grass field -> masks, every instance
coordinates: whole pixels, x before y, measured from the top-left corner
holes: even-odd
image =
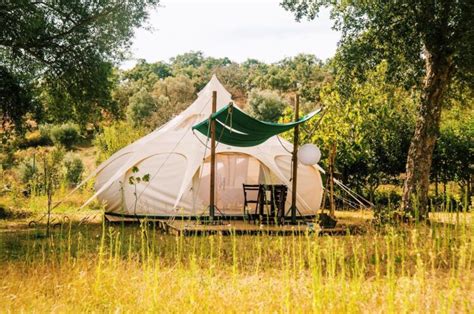
[[[326,313],[411,312],[471,313],[474,306],[474,231],[469,214],[459,214],[457,223],[435,223],[430,226],[423,225],[372,230],[361,236],[318,237],[311,235],[282,237],[265,235],[255,236],[212,236],[190,237],[163,235],[151,227],[71,223],[58,226],[48,239],[42,230],[27,229],[22,231],[4,228],[0,234],[0,312],[192,312],[322,312]],[[449,220],[446,214],[442,219]]]

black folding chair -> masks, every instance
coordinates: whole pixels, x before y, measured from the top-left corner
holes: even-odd
[[[243,184],[244,199],[244,203],[243,212],[244,218],[246,218],[250,221],[254,220],[255,222],[258,217],[258,206],[260,189],[260,185],[256,184]],[[255,204],[255,208],[254,213],[251,213],[249,206],[249,204]],[[251,195],[248,194],[254,194],[254,198],[253,199]]]

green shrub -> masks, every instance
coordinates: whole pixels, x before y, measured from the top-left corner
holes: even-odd
[[[374,215],[374,224],[380,226],[388,224],[395,224],[399,222],[403,219],[404,215],[403,211],[400,211],[401,197],[396,191],[392,190],[387,190],[385,191],[376,191],[374,194],[374,201],[375,205],[373,209]]]
[[[27,158],[27,159],[20,163],[18,170],[19,176],[22,182],[22,183],[26,184],[32,182],[38,174],[39,172],[39,168],[38,161],[34,158]]]
[[[18,146],[11,142],[12,141],[8,141],[4,144],[2,143],[0,144],[2,148],[0,151],[0,165],[3,170],[9,169],[13,167],[15,162],[15,153],[18,149]]]
[[[32,213],[23,210],[17,209],[14,210],[10,208],[3,206],[5,205],[0,204],[0,220],[3,219],[7,220],[10,219],[23,219],[28,218],[31,214]]]
[[[28,132],[23,136],[16,138],[16,145],[20,148],[36,147],[41,146],[46,146],[54,144],[51,139],[51,131],[52,125],[47,124],[41,125],[36,129],[32,131]]]
[[[401,203],[401,195],[400,195],[393,190],[389,190],[391,191],[376,191],[374,194],[374,202],[376,205],[385,206],[398,207]]]
[[[97,163],[104,161],[117,151],[138,139],[145,134],[144,130],[139,128],[133,128],[129,123],[125,122],[117,122],[109,126],[103,127],[102,132],[98,134],[94,140],[94,144],[97,148]]]
[[[40,166],[35,158],[27,158],[21,162],[18,168],[18,174],[23,184],[22,193],[26,196],[33,194],[38,195],[42,189],[41,170]]]
[[[39,125],[38,127],[40,134],[41,140],[44,144],[45,145],[51,145],[53,144],[51,132],[53,125],[49,124],[42,124],[44,125]]]
[[[24,158],[18,168],[18,176],[24,185],[24,191],[25,195],[29,195],[33,193],[39,195],[45,193],[45,167],[47,167],[46,171],[47,175],[54,178],[55,186],[63,177],[62,171],[64,155],[64,149],[61,147],[56,147],[52,148],[38,148],[33,156]]]
[[[430,211],[435,212],[456,212],[465,210],[469,210],[468,205],[467,207],[463,204],[463,200],[458,197],[450,195],[439,194],[438,196],[432,195],[429,196]]]
[[[53,126],[51,130],[51,136],[52,140],[55,145],[61,145],[65,147],[65,148],[69,150],[78,142],[79,138],[79,127],[75,124],[68,123],[60,125]]]
[[[30,132],[27,133],[22,141],[20,145],[20,147],[25,148],[29,147],[46,146],[54,144],[51,138],[51,125],[47,125],[45,126],[40,126],[37,130]]]
[[[64,163],[65,169],[65,178],[67,183],[71,186],[76,186],[81,182],[83,171],[84,173],[84,165],[81,159],[76,156],[68,156],[65,161]]]
[[[374,218],[372,222],[376,226],[393,225],[399,223],[403,219],[404,215],[403,211],[398,208],[392,206],[376,205],[373,208]]]
[[[40,132],[37,129],[36,131],[30,132],[25,135],[24,141],[22,146],[27,147],[34,147],[42,145]]]
[[[257,119],[264,121],[273,122],[277,122],[282,115],[285,108],[287,104],[276,92],[268,90],[252,90],[249,96],[249,107],[248,109],[250,114]]]

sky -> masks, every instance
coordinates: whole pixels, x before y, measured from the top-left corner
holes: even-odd
[[[333,24],[329,17],[329,11],[322,11],[316,20],[296,22],[292,13],[284,10],[279,4],[280,0],[162,0],[159,7],[150,12],[150,18],[147,26],[136,30],[130,53],[130,59],[122,63],[121,68],[130,68],[135,64],[137,59],[144,59],[149,62],[168,61],[171,57],[190,51],[202,51],[205,56],[218,57],[228,57],[232,60],[238,62],[251,58],[270,63],[302,53],[311,53],[324,60],[334,55],[341,34],[331,29]]]

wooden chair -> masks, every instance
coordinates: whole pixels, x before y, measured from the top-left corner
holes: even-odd
[[[250,221],[254,220],[255,222],[258,217],[258,206],[260,190],[260,185],[258,184],[243,184],[244,199],[244,203],[243,212],[244,218],[248,218]],[[250,211],[249,204],[255,204],[255,209],[253,215]],[[256,196],[254,199],[250,197],[249,192],[254,192],[254,195],[256,192]]]

